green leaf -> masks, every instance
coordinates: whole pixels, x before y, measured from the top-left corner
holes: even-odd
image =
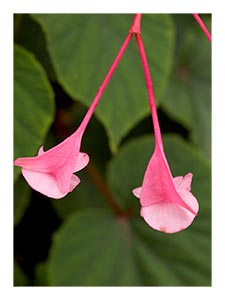
[[[22,270],[18,265],[17,263],[14,263],[14,286],[28,286],[29,282],[27,277]]]
[[[162,107],[170,116],[190,130],[193,141],[198,145],[200,149],[204,151],[205,155],[210,158],[211,154],[211,45],[202,31],[198,28],[198,24],[195,22],[193,27],[189,28],[184,35],[179,52],[175,61],[175,67],[161,103]],[[210,31],[210,23],[208,18],[205,22]]]
[[[17,158],[23,156],[33,156],[37,154],[38,149],[41,145],[50,126],[53,120],[54,114],[54,97],[52,89],[48,81],[44,70],[31,53],[19,46],[15,46],[14,51],[14,147],[14,157]],[[15,167],[15,178],[17,178],[20,172],[20,168]]]
[[[49,285],[48,272],[48,266],[46,262],[40,262],[42,263],[38,263],[35,268],[35,276],[34,283],[35,281],[35,286],[47,286]]]
[[[48,75],[51,80],[56,80],[55,72],[54,71],[48,51],[46,45],[46,41],[45,36],[40,26],[36,21],[32,19],[32,16],[25,14],[14,14],[15,20],[19,19],[18,25],[14,31],[15,33],[15,39],[16,43],[20,45],[26,49],[34,54],[36,58],[42,65],[45,69]],[[15,23],[16,25],[16,20]]]
[[[32,16],[41,25],[43,30],[46,34],[49,52],[59,81],[71,97],[82,102],[88,107],[91,103],[123,42],[127,34],[133,20],[133,15],[113,14],[93,14],[89,15],[77,14],[37,14]],[[136,43],[132,40],[117,69],[108,86],[96,111],[96,115],[106,128],[109,138],[111,149],[115,152],[122,138],[142,119],[149,113],[146,88],[141,64]],[[148,14],[150,15],[143,15],[142,26],[142,33],[151,69],[157,101],[161,97],[169,75],[172,63],[172,57],[174,41],[174,29],[172,20],[170,16],[166,15]]]
[[[50,254],[49,268],[50,280],[51,285],[64,286],[96,286],[139,285],[139,277],[135,270],[135,266],[133,265],[132,254],[130,247],[129,229],[128,224],[121,219],[118,219],[104,210],[98,209],[88,209],[76,213],[71,216],[54,236],[53,243],[53,247]]]
[[[14,186],[14,226],[18,224],[23,216],[26,209],[28,205],[30,200],[31,190],[22,177],[21,175],[17,180]]]
[[[184,231],[174,235],[168,235],[155,231],[149,227],[139,215],[140,206],[138,200],[132,194],[132,189],[141,186],[145,170],[154,148],[154,139],[146,136],[132,141],[123,146],[117,156],[110,162],[108,172],[108,179],[113,195],[124,209],[131,210],[133,217],[131,221],[134,237],[134,247],[138,263],[141,269],[143,284],[146,285],[210,285],[211,235],[211,178],[210,167],[207,160],[203,159],[201,153],[177,136],[164,135],[164,145],[168,160],[173,176],[184,175],[189,172],[193,173],[192,191],[198,200],[200,207],[199,214],[192,225]]]

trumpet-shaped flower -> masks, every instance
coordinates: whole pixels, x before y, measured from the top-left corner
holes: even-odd
[[[80,144],[82,135],[79,130],[73,134],[61,143],[47,151],[45,153],[42,147],[40,148],[37,157],[29,157],[19,158],[15,160],[14,165],[22,167],[22,174],[30,186],[34,189],[52,198],[58,199],[64,197],[69,192],[70,192],[80,183],[80,179],[76,175],[72,174],[82,169],[89,163],[89,156],[85,153],[80,152]]]
[[[173,178],[170,171],[167,161],[163,152],[156,146],[155,150],[151,159],[150,160],[145,173],[142,186],[133,190],[134,195],[140,199],[141,207],[141,215],[148,224],[148,225],[157,230],[169,233],[174,233],[182,230],[188,227],[192,222],[198,211],[198,203],[196,199],[190,191],[191,189],[192,174],[188,173],[185,177],[180,176]]]

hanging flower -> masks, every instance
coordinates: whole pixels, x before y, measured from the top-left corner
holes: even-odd
[[[169,233],[174,233],[182,230],[186,228],[190,225],[197,214],[198,210],[198,203],[196,199],[190,191],[191,189],[192,174],[190,173],[184,176],[180,176],[173,178],[164,154],[157,145],[150,160],[145,173],[142,186],[133,190],[134,195],[140,199],[141,209],[141,215],[148,224],[148,225],[157,230]]]
[[[85,153],[80,152],[81,140],[86,128],[95,109],[99,102],[100,98],[116,68],[132,37],[132,33],[129,32],[116,57],[106,76],[85,116],[78,129],[73,134],[58,145],[49,150],[44,152],[43,147],[40,148],[37,157],[23,157],[15,160],[14,165],[22,167],[22,174],[32,188],[49,197],[57,199],[63,197],[70,192],[80,183],[80,179],[76,175],[72,174],[82,169],[89,163],[89,156]]]
[[[37,157],[31,157],[19,158],[15,160],[14,165],[22,167],[22,174],[30,186],[34,189],[49,197],[57,199],[65,196],[69,192],[70,192],[80,183],[80,179],[76,175],[72,174],[82,169],[89,163],[89,156],[85,153],[80,152],[80,144],[82,136],[82,132],[79,130],[73,134],[61,143],[47,151],[45,153],[42,147],[40,148]]]
[[[134,195],[140,199],[141,209],[141,215],[147,223],[148,225],[157,230],[169,233],[174,233],[182,230],[186,228],[190,225],[197,214],[199,208],[197,200],[190,191],[191,187],[192,174],[188,173],[185,177],[180,176],[173,178],[164,152],[161,134],[154,97],[153,85],[143,44],[141,35],[137,32],[136,39],[143,67],[148,94],[149,103],[152,115],[155,139],[155,149],[147,167],[144,177],[142,186],[133,190]]]

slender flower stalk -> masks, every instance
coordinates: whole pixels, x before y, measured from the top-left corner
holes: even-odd
[[[142,38],[140,34],[136,34],[136,39],[140,55],[142,62],[146,83],[148,95],[149,104],[152,115],[154,131],[155,136],[156,144],[159,148],[163,149],[163,145],[162,141],[160,128],[157,113],[154,94],[153,85],[150,73],[146,56],[144,46],[142,40]]]
[[[80,183],[80,179],[75,175],[73,173],[82,169],[89,163],[89,156],[85,153],[80,152],[81,140],[86,128],[103,93],[118,64],[128,45],[132,37],[132,33],[128,33],[128,34],[107,74],[100,87],[91,105],[77,130],[62,142],[56,146],[45,152],[42,145],[36,157],[23,157],[15,160],[14,165],[22,167],[22,174],[32,188],[49,197],[57,199],[63,197],[70,192]]]
[[[201,18],[200,18],[198,14],[194,13],[193,12],[193,16],[202,29],[209,41],[212,42],[212,38],[211,35],[208,30]]]
[[[128,34],[117,55],[107,74],[102,83],[94,99],[85,116],[78,129],[79,130],[82,132],[84,132],[89,121],[95,109],[98,104],[100,99],[114,72],[127,47],[132,37],[132,35],[133,34],[129,33]]]
[[[188,173],[185,177],[180,176],[173,178],[164,152],[161,134],[154,97],[153,85],[143,44],[141,34],[139,33],[135,35],[142,63],[147,87],[149,103],[152,115],[155,139],[155,148],[146,170],[144,177],[142,186],[133,190],[134,195],[140,199],[141,207],[141,215],[150,226],[154,229],[168,233],[175,233],[188,227],[192,222],[198,211],[198,203],[196,199],[190,192],[191,186],[192,174]]]

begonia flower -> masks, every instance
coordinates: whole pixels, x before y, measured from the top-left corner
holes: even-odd
[[[191,189],[192,174],[188,173],[185,177],[180,176],[173,178],[164,152],[161,134],[154,97],[153,85],[143,44],[141,35],[137,33],[136,39],[143,66],[146,81],[149,103],[152,115],[155,139],[155,148],[144,175],[142,186],[133,190],[133,194],[140,199],[141,209],[140,213],[148,225],[157,230],[169,233],[173,233],[178,232],[188,227],[192,222],[197,214],[199,208],[197,200],[190,191]]]
[[[132,33],[129,32],[116,57],[96,95],[93,101],[79,127],[71,136],[67,138],[61,143],[45,152],[42,145],[36,157],[23,157],[15,160],[14,165],[22,167],[22,174],[30,186],[37,191],[49,197],[57,199],[63,197],[70,192],[80,183],[80,179],[76,175],[72,174],[82,169],[89,163],[89,156],[85,153],[80,152],[81,141],[85,130],[94,111],[99,102],[100,98],[116,68],[132,37]]]
[[[145,173],[142,186],[133,190],[134,195],[140,199],[141,209],[141,215],[147,223],[148,225],[157,230],[169,233],[174,233],[182,230],[186,228],[190,225],[197,214],[198,210],[198,203],[196,199],[190,191],[191,189],[192,174],[190,173],[184,176],[178,176],[173,178],[165,156],[163,151],[156,145],[154,152],[150,160]]]
[[[38,155],[35,157],[29,157],[19,158],[15,160],[14,165],[22,167],[22,173],[27,182],[34,190],[38,191],[47,196],[56,199],[64,197],[67,193],[72,191],[80,182],[80,180],[76,175],[72,174],[82,169],[89,163],[89,156],[85,153],[80,152],[80,145],[82,136],[82,132],[78,130],[58,145],[45,152],[44,153],[43,146],[39,149]]]

